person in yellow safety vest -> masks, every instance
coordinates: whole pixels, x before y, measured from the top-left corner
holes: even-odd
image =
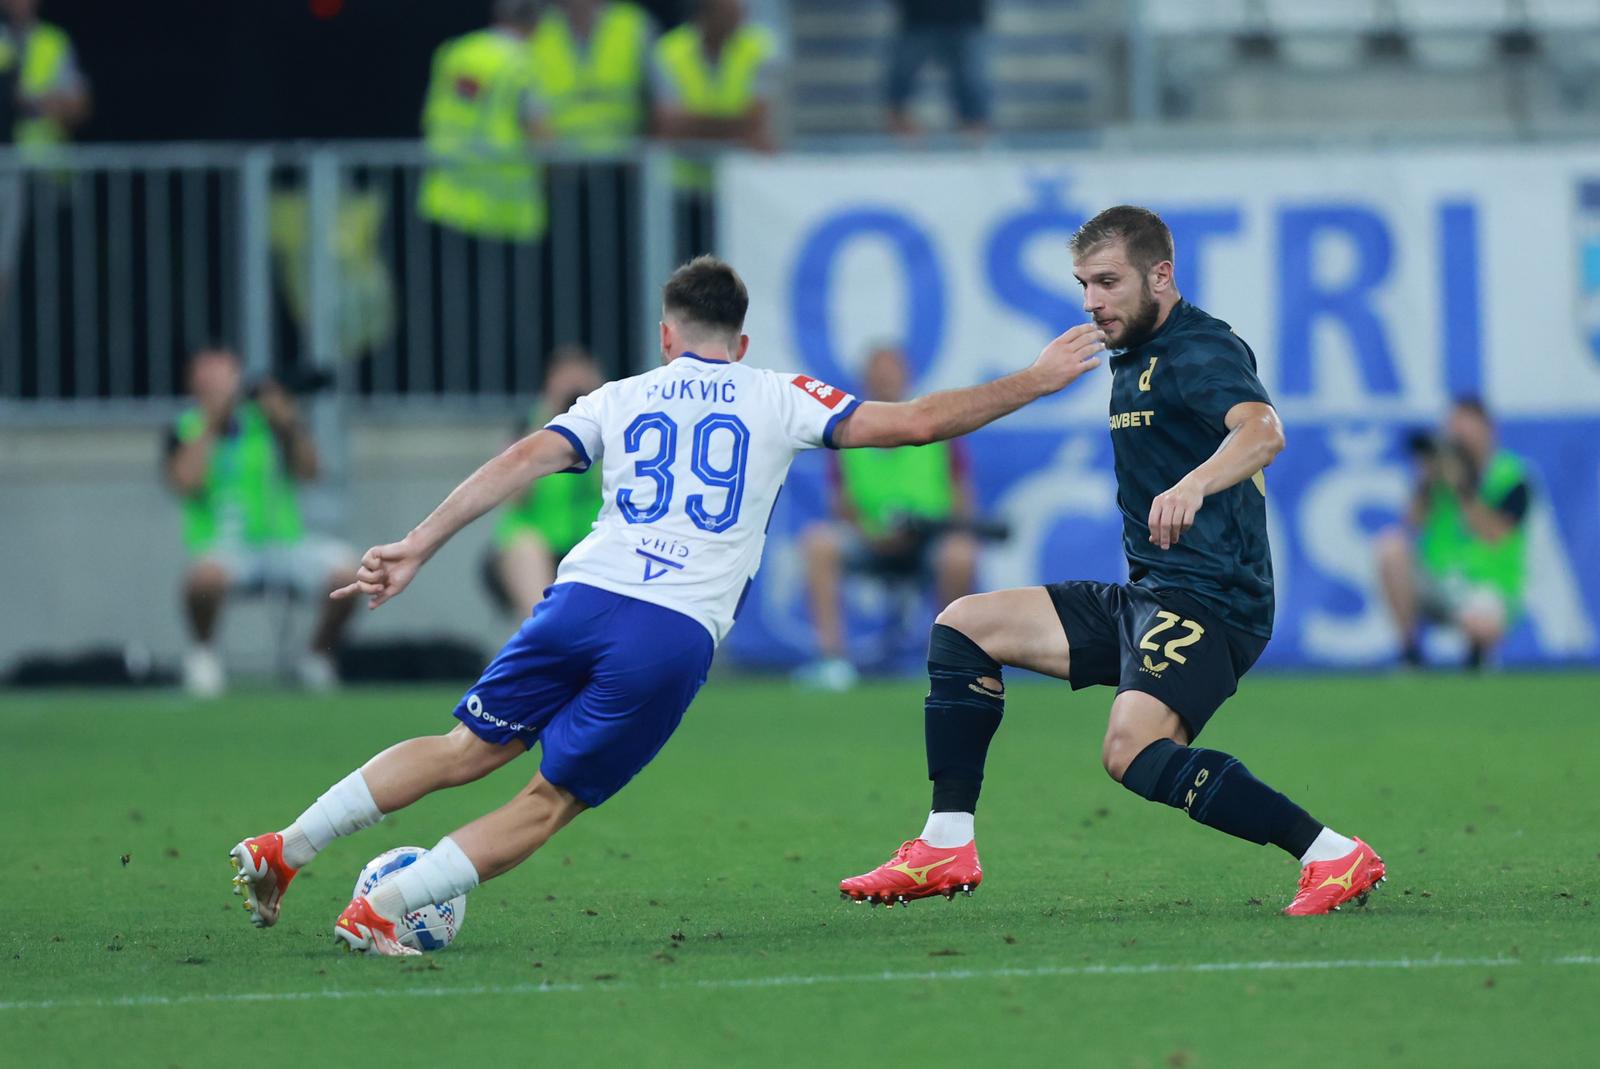
[[[971,495],[961,443],[952,440],[919,447],[853,450],[832,459],[834,519],[813,523],[802,536],[808,594],[819,658],[796,673],[800,683],[832,690],[846,690],[856,681],[856,668],[846,656],[840,597],[844,575],[849,571],[887,577],[924,579],[931,571],[939,609],[973,591],[979,540],[959,525],[973,516]],[[880,345],[870,354],[864,375],[870,400],[896,402],[908,393],[909,373],[904,353],[896,346]]]
[[[11,21],[11,33],[21,56],[18,81],[19,113],[13,132],[14,141],[25,149],[60,144],[70,139],[72,132],[90,117],[91,101],[88,83],[78,66],[71,39],[60,27],[37,19],[38,0],[0,0],[0,9]]]
[[[779,66],[777,42],[768,30],[746,21],[743,0],[698,0],[696,19],[664,34],[656,44],[654,62],[654,123],[656,135],[669,141],[702,143],[708,147],[739,147],[769,152],[776,148],[771,103]],[[680,190],[698,193],[710,192],[711,168],[701,160],[680,160],[673,175]]]
[[[608,152],[627,148],[644,132],[646,72],[655,31],[651,17],[637,4],[607,0],[558,0],[543,14],[529,43],[536,89],[546,105],[549,130],[556,139],[588,152]]]
[[[419,212],[425,219],[471,236],[515,242],[537,241],[546,231],[547,214],[542,171],[532,157],[532,140],[543,134],[544,124],[535,90],[528,42],[538,21],[539,0],[496,0],[492,26],[445,42],[436,51],[422,119],[425,141],[436,162],[426,170],[419,195]]]

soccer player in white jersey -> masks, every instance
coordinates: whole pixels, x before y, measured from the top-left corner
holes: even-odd
[[[665,744],[706,677],[717,642],[728,632],[759,565],[767,522],[792,460],[804,449],[916,445],[965,434],[1067,385],[1099,364],[1105,335],[1088,323],[1051,341],[1031,366],[992,382],[900,403],[863,402],[810,376],[756,369],[742,364],[750,339],[741,332],[749,296],[729,264],[703,256],[679,268],[664,286],[660,368],[607,384],[479,468],[403,540],[366,551],[356,581],[331,596],[367,596],[373,609],[397,595],[454,533],[541,477],[602,464],[603,506],[590,535],[564,559],[549,592],[457,706],[453,731],[397,743],[330,788],[283,831],[246,838],[229,852],[253,924],[272,926],[293,875],[333,839],[369,826],[433,791],[474,781],[541,743],[540,771],[511,801],[443,838],[430,853],[345,908],[334,925],[335,937],[352,950],[390,955],[416,952],[396,942],[395,920],[426,904],[445,901],[517,866],[582,811],[602,804],[643,768]]]

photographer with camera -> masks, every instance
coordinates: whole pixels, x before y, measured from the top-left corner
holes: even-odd
[[[297,678],[310,689],[328,689],[338,683],[332,653],[353,610],[351,602],[329,600],[324,595],[353,581],[357,558],[349,547],[326,537],[305,534],[296,499],[295,483],[317,477],[319,456],[291,393],[269,378],[247,389],[238,355],[215,345],[196,352],[188,367],[188,385],[194,401],[167,432],[164,469],[167,482],[181,498],[183,537],[191,562],[183,583],[183,599],[194,645],[184,659],[184,683],[195,696],[215,697],[226,688],[226,672],[212,642],[225,596],[281,588],[318,601],[321,610],[308,649],[296,665]]]
[[[1525,586],[1526,522],[1531,492],[1528,466],[1520,457],[1498,446],[1494,425],[1481,400],[1462,397],[1453,404],[1442,435],[1413,434],[1407,447],[1418,470],[1418,481],[1405,524],[1381,533],[1375,549],[1384,593],[1402,644],[1401,657],[1405,664],[1419,667],[1423,661],[1419,628],[1424,621],[1459,627],[1469,643],[1468,667],[1478,669],[1503,637],[1519,611]]]
[[[961,443],[949,441],[914,447],[844,450],[829,454],[834,519],[813,523],[802,536],[809,600],[819,659],[801,668],[795,677],[803,684],[830,690],[846,690],[855,684],[858,670],[845,654],[840,588],[847,572],[892,579],[933,580],[938,610],[973,590],[980,533],[971,522],[972,504]],[[908,394],[909,371],[904,353],[894,345],[879,345],[869,355],[865,370],[866,397],[872,401],[898,402]]]

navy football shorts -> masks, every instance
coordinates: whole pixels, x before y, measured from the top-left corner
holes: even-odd
[[[480,738],[493,744],[542,744],[541,771],[545,778],[593,808],[610,798],[652,760],[672,734],[707,676],[715,648],[707,628],[680,612],[576,582],[555,584],[458,705],[453,714]]]
[[[1225,627],[1190,598],[1173,591],[1089,581],[1075,581],[1045,585],[1061,622],[1069,644],[1069,680],[1074,690],[1097,685],[1116,685],[1117,691],[1136,690],[1155,696],[1181,718],[1192,742],[1223,702],[1235,693],[1238,681],[1264,651],[1268,639]]]

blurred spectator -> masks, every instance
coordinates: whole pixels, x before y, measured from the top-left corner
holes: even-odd
[[[620,0],[556,0],[541,18],[530,42],[535,85],[548,110],[548,126],[553,136],[586,151],[602,152],[628,148],[644,130],[646,71],[655,30],[649,15],[638,5]]]
[[[584,472],[543,480],[505,506],[494,529],[494,542],[486,561],[485,578],[493,598],[503,610],[521,617],[537,604],[552,581],[559,561],[589,533],[601,505],[601,478],[598,464]],[[516,430],[519,438],[569,409],[577,399],[599,387],[604,382],[595,360],[580,346],[564,346],[553,353],[548,364],[543,389],[529,420]]]
[[[716,242],[711,223],[712,169],[703,157],[718,148],[737,147],[771,152],[776,146],[772,117],[772,103],[779,71],[778,52],[774,37],[768,30],[747,21],[742,0],[698,0],[695,19],[663,35],[656,44],[654,62],[654,133],[669,141],[697,143],[709,150],[697,158],[676,160],[674,174],[680,205],[679,259],[712,251]]]
[[[1519,611],[1525,587],[1526,524],[1531,491],[1528,465],[1514,453],[1497,446],[1495,428],[1481,401],[1466,397],[1454,403],[1441,436],[1417,434],[1407,443],[1418,468],[1418,480],[1406,524],[1382,533],[1375,547],[1384,591],[1402,646],[1402,659],[1410,665],[1423,663],[1419,627],[1424,620],[1459,627],[1469,643],[1468,667],[1477,668],[1503,637]]]
[[[803,535],[809,600],[820,660],[800,670],[801,681],[828,689],[845,690],[856,681],[856,669],[845,653],[840,593],[843,576],[850,571],[889,580],[934,581],[939,609],[973,590],[978,540],[962,525],[972,517],[972,498],[959,442],[940,442],[918,447],[844,450],[832,455],[834,520],[815,523]],[[908,395],[909,374],[905,356],[896,346],[880,346],[870,354],[866,368],[867,396],[873,401],[896,402]]]
[[[951,107],[963,132],[976,136],[987,133],[990,109],[989,88],[984,67],[984,34],[987,15],[987,0],[893,0],[899,14],[898,30],[891,39],[887,79],[890,131],[903,135],[916,135],[923,132],[909,110],[919,72],[930,59],[944,68],[947,75]]]
[[[440,225],[472,236],[516,242],[532,242],[542,237],[548,221],[540,170],[530,157],[530,139],[545,129],[534,87],[530,45],[540,8],[539,0],[495,0],[492,26],[445,42],[436,51],[422,119],[425,141],[435,161],[423,178],[418,207],[424,217]]]
[[[0,3],[0,143],[9,144],[15,139],[21,94],[19,89],[21,61],[18,37],[11,19]],[[16,184],[15,176],[5,176],[6,181]]]
[[[18,54],[17,117],[13,130],[14,141],[25,148],[64,143],[90,115],[91,101],[88,83],[79,68],[71,40],[61,28],[37,18],[38,0],[0,0],[0,8],[9,19],[11,37]]]
[[[316,477],[319,457],[291,395],[271,380],[245,390],[238,356],[224,348],[208,348],[196,354],[188,367],[188,385],[195,404],[181,414],[168,432],[165,453],[166,479],[181,498],[183,538],[191,563],[184,580],[183,597],[194,644],[184,662],[185,684],[196,696],[215,696],[225,689],[225,669],[213,645],[218,617],[227,594],[283,590],[316,600],[321,611],[308,648],[295,667],[302,685],[325,690],[338,682],[331,655],[354,606],[354,599],[331,601],[325,594],[354,580],[355,560],[351,550],[334,540],[305,534],[296,500],[295,482]]]
[[[0,174],[0,308],[8,307],[18,267],[18,258],[24,230],[24,180],[22,174],[14,169]],[[17,34],[4,8],[0,5],[0,144],[10,144],[18,127],[20,70],[21,65]]]
[[[77,64],[72,41],[61,28],[37,19],[38,0],[0,0],[0,129],[0,141],[13,141],[29,159],[50,147],[64,143],[89,116],[91,104],[88,84]],[[26,225],[24,174],[15,172],[0,177],[0,297],[10,298]],[[54,218],[46,218],[43,225],[54,225]],[[64,179],[65,175],[49,175],[45,177]]]

